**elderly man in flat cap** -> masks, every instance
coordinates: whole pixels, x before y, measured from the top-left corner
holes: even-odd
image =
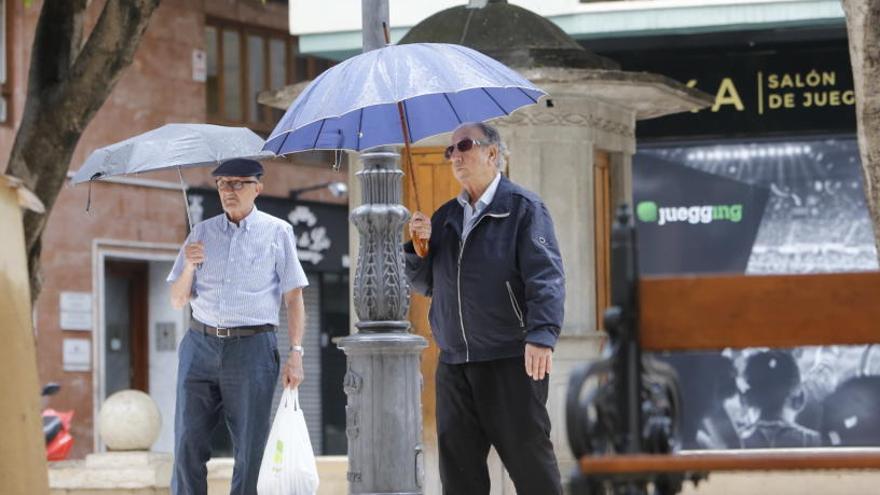
[[[290,224],[258,210],[253,202],[263,189],[261,164],[253,160],[236,159],[223,162],[213,172],[224,213],[196,224],[181,250],[170,274],[172,306],[179,309],[190,303],[192,310],[191,326],[180,344],[175,423],[175,443],[172,491],[175,495],[207,494],[206,463],[210,458],[212,432],[221,421],[228,426],[232,438],[235,462],[231,494],[255,495],[259,469],[270,426],[272,396],[280,365],[275,332],[282,300],[286,303],[291,351],[282,374],[284,387],[297,387],[304,378],[301,346],[304,332],[304,310],[302,288],[307,285],[307,279],[297,257],[294,234]]]

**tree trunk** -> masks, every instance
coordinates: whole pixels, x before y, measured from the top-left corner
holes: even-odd
[[[880,257],[880,0],[841,0],[845,11],[856,102],[856,113],[860,154],[863,170],[865,194],[874,230],[878,257]]]
[[[7,173],[23,179],[28,188],[35,192],[46,208],[45,215],[27,211],[23,220],[31,289],[31,300],[35,301],[41,289],[40,267],[41,239],[49,215],[66,177],[71,157],[85,128],[108,97],[122,73],[130,64],[159,0],[107,0],[92,32],[82,45],[83,21],[89,0],[46,0],[43,4],[35,32],[24,112],[9,159]]]

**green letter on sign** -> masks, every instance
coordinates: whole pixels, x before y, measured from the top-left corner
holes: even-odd
[[[649,201],[641,202],[637,205],[636,213],[639,220],[643,222],[657,222],[657,214],[658,212],[656,203]]]

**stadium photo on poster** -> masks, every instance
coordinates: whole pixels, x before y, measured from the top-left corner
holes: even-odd
[[[877,259],[873,231],[865,202],[858,146],[854,138],[825,137],[782,141],[730,141],[710,143],[664,144],[640,148],[633,161],[633,196],[639,247],[640,275],[667,275],[691,273],[797,274],[877,270]],[[679,372],[682,403],[682,448],[692,449],[790,448],[880,446],[880,345],[806,347],[791,349],[729,349],[719,352],[665,353],[659,356]]]

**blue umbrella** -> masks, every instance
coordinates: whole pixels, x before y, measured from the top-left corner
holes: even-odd
[[[412,168],[409,143],[450,130],[465,122],[477,122],[507,115],[524,106],[533,104],[546,93],[506,66],[476,51],[459,45],[434,43],[415,43],[400,45],[390,45],[349,59],[323,73],[308,86],[290,106],[262,148],[279,155],[308,150],[346,150],[359,151],[383,145],[403,144],[417,210],[421,208]],[[414,238],[416,253],[427,254],[427,241]]]
[[[408,144],[430,136],[450,131],[462,123],[483,121],[507,115],[524,106],[533,104],[546,93],[506,66],[474,50],[459,45],[434,43],[414,43],[388,46],[353,57],[325,71],[308,86],[291,105],[271,134],[263,148],[279,155],[309,150],[346,150],[359,151],[382,145]],[[401,104],[402,116],[397,104]]]

